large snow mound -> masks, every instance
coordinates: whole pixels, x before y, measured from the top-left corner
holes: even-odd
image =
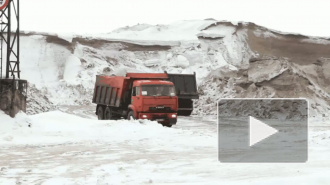
[[[285,34],[250,23],[242,23],[220,22],[213,20],[193,20],[191,21],[181,21],[168,25],[138,25],[130,27],[121,28],[104,35],[95,35],[88,37],[78,36],[68,37],[43,34],[28,34],[22,35],[22,46],[21,59],[22,77],[28,80],[32,86],[32,90],[38,95],[29,96],[28,113],[33,114],[44,111],[53,110],[57,106],[66,105],[84,105],[91,104],[95,76],[100,74],[109,75],[113,74],[124,75],[128,72],[161,72],[166,71],[170,73],[196,73],[197,80],[200,92],[200,100],[196,101],[194,114],[216,114],[216,101],[221,98],[246,97],[270,98],[275,97],[306,98],[310,101],[311,115],[328,119],[329,97],[330,90],[327,72],[330,60],[329,39],[290,34]]]

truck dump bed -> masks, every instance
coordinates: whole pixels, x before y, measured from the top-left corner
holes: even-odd
[[[192,114],[193,108],[193,103],[192,99],[198,99],[199,97],[197,87],[196,76],[195,72],[194,74],[169,74],[168,72],[167,76],[168,74],[169,81],[173,82],[175,86],[179,104],[178,111],[178,115],[188,116]]]
[[[129,98],[132,86],[132,81],[139,79],[157,79],[164,80],[168,78],[166,73],[126,73],[126,77],[120,76],[108,76],[96,75],[96,81],[94,91],[93,100],[92,102],[96,104],[114,107],[119,107],[123,105],[126,106],[130,103],[130,98]]]
[[[93,98],[93,103],[111,106],[115,107],[119,107],[123,103],[123,98],[125,93],[129,88],[129,78],[120,76],[103,76],[97,75],[96,78],[95,88]]]
[[[176,93],[179,98],[186,99],[198,99],[199,97],[197,89],[197,85],[195,73],[193,74],[169,74],[168,72],[169,81],[173,82],[175,86],[176,90]]]

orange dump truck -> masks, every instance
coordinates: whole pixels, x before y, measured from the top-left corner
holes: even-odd
[[[173,82],[169,81],[168,73],[127,73],[125,77],[121,76],[96,76],[95,88],[93,98],[93,103],[97,104],[96,110],[96,114],[99,120],[109,120],[118,119],[123,117],[129,119],[148,119],[157,121],[165,126],[171,127],[173,125],[177,123],[178,100]]]

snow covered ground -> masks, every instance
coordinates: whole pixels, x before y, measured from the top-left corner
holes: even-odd
[[[65,184],[80,185],[95,184],[99,185],[112,184],[258,184],[330,184],[330,179],[327,175],[330,171],[330,135],[329,128],[330,90],[329,73],[330,65],[329,40],[324,38],[315,38],[283,33],[258,26],[252,23],[242,23],[220,22],[210,19],[206,20],[180,21],[169,25],[148,25],[144,24],[117,29],[107,34],[86,36],[56,35],[44,33],[25,33],[21,35],[21,60],[22,78],[29,80],[28,105],[28,115],[21,113],[13,120],[0,111],[0,185],[23,184],[38,184],[42,185]],[[309,137],[309,161],[305,164],[222,164],[217,161],[217,138],[216,103],[219,98],[234,98],[233,97],[260,98],[291,97],[308,98],[311,108],[311,117]],[[111,74],[122,75],[128,72],[162,72],[166,70],[170,73],[196,73],[200,97],[195,103],[194,117],[180,117],[177,125],[170,129],[149,121],[97,121],[94,113],[95,105],[90,105],[96,74]]]
[[[6,185],[17,184],[29,184],[52,185],[56,184],[76,185],[95,184],[99,185],[112,184],[222,184],[290,184],[294,183],[303,184],[315,184],[326,185],[330,183],[330,159],[330,134],[329,127],[323,126],[311,126],[309,136],[309,161],[305,164],[226,164],[218,162],[217,155],[217,125],[215,117],[211,116],[201,117],[180,117],[177,125],[172,128],[163,127],[155,122],[145,121],[129,121],[125,120],[113,121],[98,121],[93,114],[94,107],[83,107],[68,106],[59,108],[63,111],[57,111],[28,116],[21,112],[14,120],[0,112],[0,184]]]

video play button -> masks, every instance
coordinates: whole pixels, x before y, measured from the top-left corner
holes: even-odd
[[[259,163],[280,162],[278,163],[292,162],[297,163],[306,162],[308,158],[308,103],[306,99],[221,99],[218,103],[218,153],[219,161],[225,163]]]
[[[278,133],[278,130],[274,128],[269,126],[261,121],[251,116],[249,116],[250,130],[249,134],[250,136],[250,147],[271,136],[274,134]]]

